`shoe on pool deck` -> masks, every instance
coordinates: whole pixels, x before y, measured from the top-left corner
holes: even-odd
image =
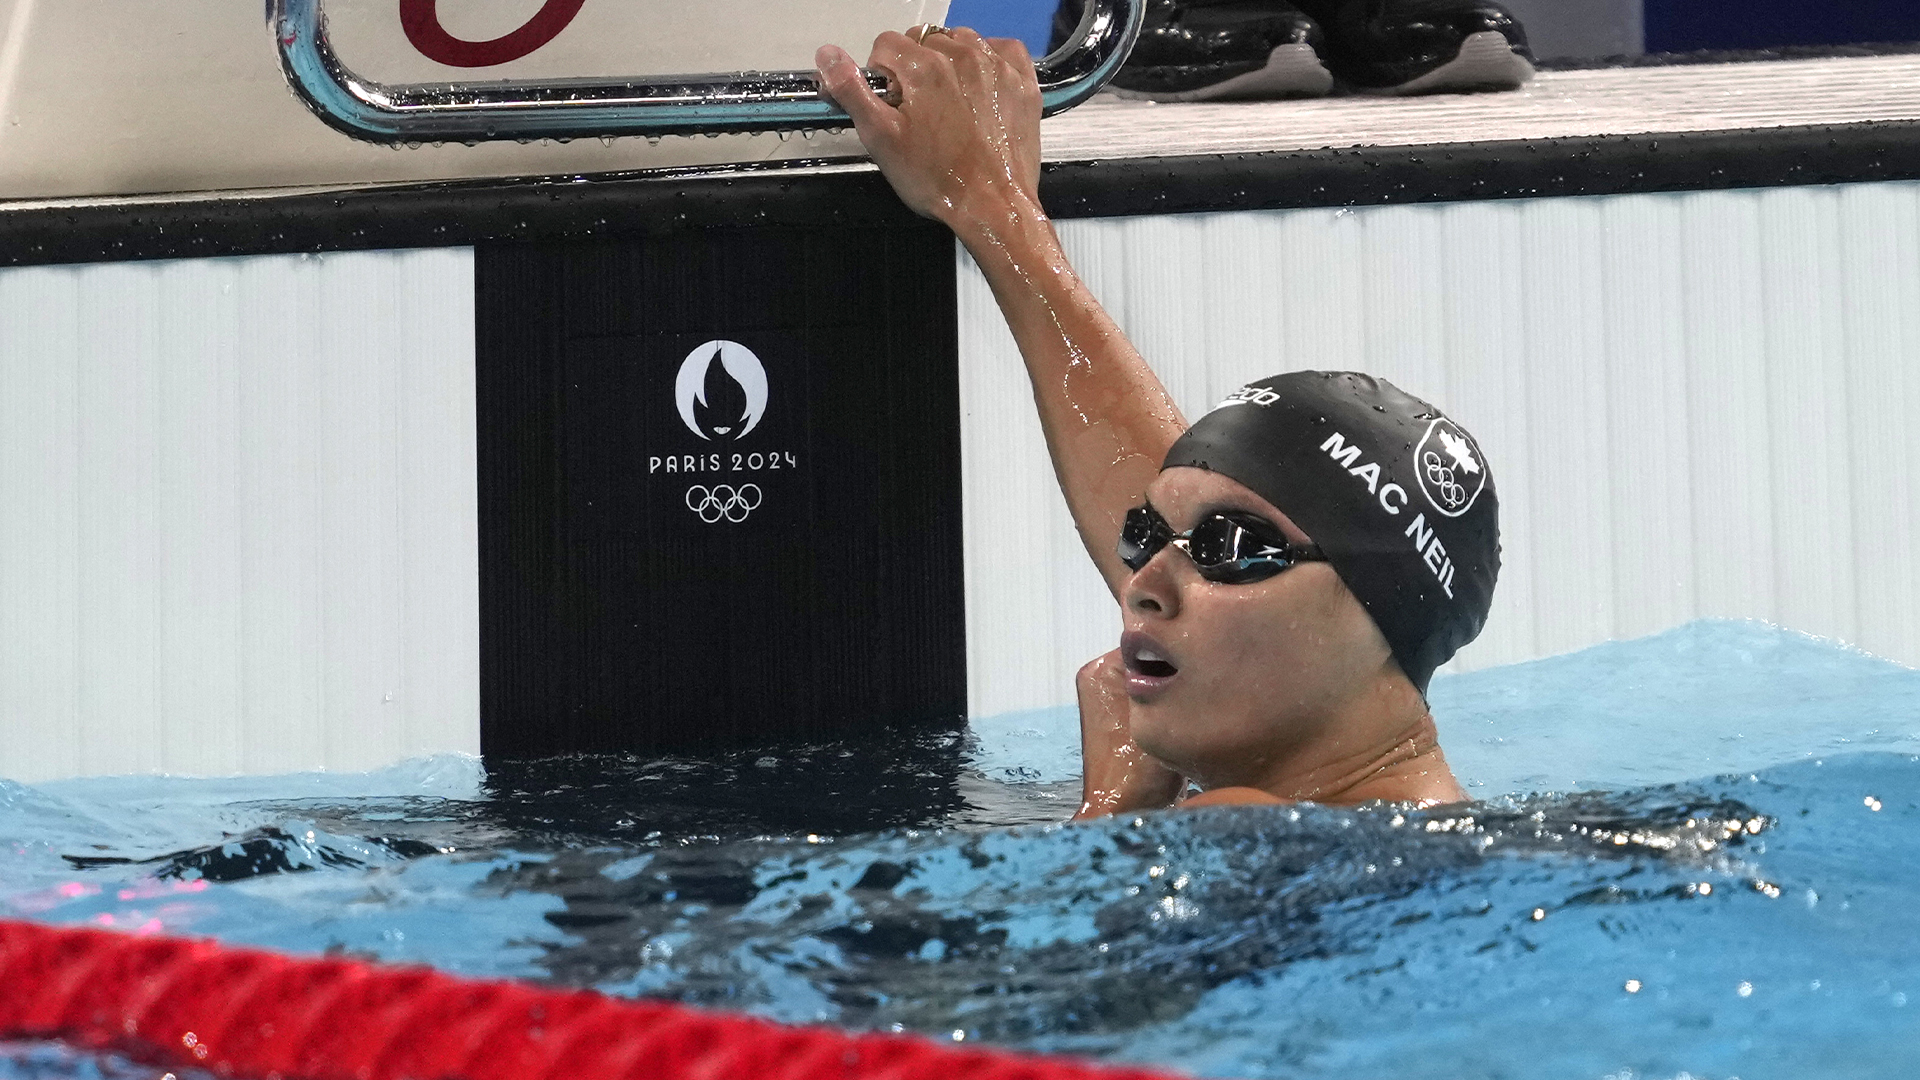
[[[1144,27],[1132,53],[1108,86],[1120,97],[1160,101],[1196,101],[1323,96],[1333,87],[1333,77],[1320,58],[1321,30],[1314,20],[1285,0],[1147,0]],[[1056,48],[1079,23],[1081,0],[1065,0],[1056,11],[1053,42]]]
[[[1342,86],[1361,93],[1410,94],[1516,89],[1535,74],[1523,27],[1505,8],[1488,0],[1296,0],[1300,8],[1319,22],[1325,37],[1320,53]]]

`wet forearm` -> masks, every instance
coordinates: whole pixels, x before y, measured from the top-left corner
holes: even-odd
[[[1009,190],[983,195],[942,215],[977,262],[991,287],[1025,361],[1056,474],[1084,543],[1110,585],[1115,587],[1127,574],[1113,553],[1121,521],[1157,473],[1166,451],[1187,425],[1157,377],[1071,268],[1049,221],[1037,202],[1021,191]]]

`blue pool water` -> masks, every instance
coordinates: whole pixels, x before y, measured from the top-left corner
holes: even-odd
[[[869,745],[800,746],[700,760],[581,759],[480,768],[468,758],[437,758],[373,774],[206,781],[122,779],[0,786],[0,914],[197,935],[300,952],[330,951],[743,1009],[788,1021],[822,1021],[1155,1064],[1210,1076],[1632,1078],[1909,1077],[1920,1073],[1920,672],[1799,635],[1749,623],[1700,623],[1655,637],[1435,682],[1433,703],[1450,756],[1480,803],[1431,811],[1235,808],[1061,826],[1078,793],[1071,716],[1051,711],[978,722],[972,739],[898,732]],[[42,1045],[0,1048],[0,1078],[154,1076],[134,1065]]]

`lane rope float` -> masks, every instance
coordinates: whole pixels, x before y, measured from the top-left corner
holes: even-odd
[[[664,1002],[620,999],[589,991],[557,991],[520,983],[459,978],[425,968],[296,957],[199,940],[0,920],[0,1038],[56,1039],[81,1049],[118,1052],[149,1064],[209,1070],[222,1077],[309,1080],[932,1080],[1170,1080],[1167,1074],[939,1043],[921,1037],[800,1027]]]

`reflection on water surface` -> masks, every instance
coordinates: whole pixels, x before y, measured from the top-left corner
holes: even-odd
[[[994,781],[1005,749],[937,733],[896,732],[872,745],[792,746],[698,760],[597,758],[498,764],[482,780],[448,759],[364,780],[369,791],[297,790],[301,783],[111,781],[0,789],[0,906],[43,920],[160,928],[303,952],[331,951],[744,1009],[783,1019],[901,1030],[1147,1062],[1218,1076],[1692,1076],[1911,1075],[1918,1038],[1915,962],[1892,943],[1919,939],[1918,760],[1894,749],[1920,728],[1920,673],[1763,627],[1707,627],[1435,686],[1444,726],[1486,775],[1550,776],[1562,759],[1597,777],[1631,766],[1640,777],[1753,755],[1786,763],[1725,775],[1436,808],[1231,808],[1063,826],[1078,790],[1056,770],[1029,784]],[[0,1077],[96,1075],[49,1065],[44,1046],[0,1052]],[[1522,747],[1528,760],[1499,765],[1501,747]]]

